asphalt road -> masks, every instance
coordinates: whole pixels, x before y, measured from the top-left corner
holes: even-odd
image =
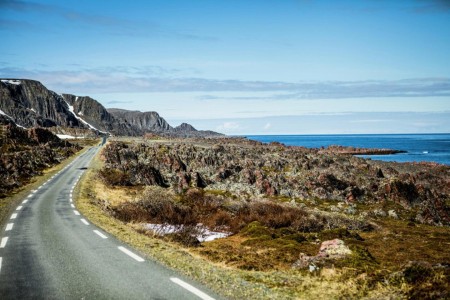
[[[99,148],[93,147],[77,158],[68,166],[36,190],[32,191],[15,210],[6,224],[2,226],[0,245],[0,299],[209,299],[220,298],[205,287],[191,281],[157,263],[145,258],[142,254],[122,243],[93,225],[77,211],[73,204],[72,192],[80,177]]]

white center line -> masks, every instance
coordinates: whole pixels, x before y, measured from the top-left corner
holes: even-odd
[[[80,219],[85,225],[89,225],[88,221],[87,221],[83,218],[81,219]]]
[[[178,278],[174,277],[171,277],[170,280],[175,283],[179,285],[197,296],[200,298],[204,300],[214,300],[214,298],[210,297],[210,296],[191,285]]]
[[[5,231],[8,231],[12,230],[14,223],[8,223],[6,227]]]
[[[19,206],[15,209],[17,210],[21,210],[23,207],[24,206]]]
[[[74,214],[76,215],[80,215],[80,214],[77,210],[73,210]]]
[[[16,219],[16,218],[18,214],[17,213],[13,213],[10,218],[11,219]]]
[[[97,234],[99,236],[104,239],[107,239],[107,236],[102,233],[101,232],[97,230],[93,230],[93,232]]]
[[[8,237],[3,237],[0,243],[0,248],[4,248],[6,246],[8,239]]]
[[[121,246],[119,246],[118,249],[134,259],[139,262],[144,262],[145,260],[141,257],[137,255],[129,250]]]
[[[23,204],[27,203],[29,201],[27,200],[23,200],[22,203]]]

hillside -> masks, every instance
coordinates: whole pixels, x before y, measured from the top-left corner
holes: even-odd
[[[87,129],[101,135],[138,136],[147,133],[174,136],[216,136],[220,134],[210,131],[197,131],[191,126],[188,131],[180,130],[174,130],[157,112],[148,112],[130,111],[119,109],[107,109],[95,99],[87,96],[79,96],[68,94],[58,94],[48,89],[39,81],[24,79],[0,79],[0,110],[19,126],[27,128],[39,126],[44,127],[57,127]]]
[[[34,176],[41,174],[43,170],[59,163],[63,160],[77,152],[81,147],[59,139],[59,138],[46,129],[40,128],[24,129],[17,126],[8,118],[0,114],[0,147],[1,151],[0,164],[0,198],[7,196],[11,191],[24,185]]]

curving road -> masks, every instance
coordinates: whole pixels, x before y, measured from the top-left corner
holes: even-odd
[[[77,211],[72,202],[72,192],[80,177],[100,147],[92,147],[36,190],[32,191],[15,210],[8,221],[2,228],[0,244],[0,299],[209,299],[220,298],[206,288],[183,277],[155,262],[145,259],[141,254],[102,231],[87,220]]]

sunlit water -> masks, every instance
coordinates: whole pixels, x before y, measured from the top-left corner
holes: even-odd
[[[365,148],[384,148],[407,151],[407,153],[403,153],[391,155],[377,155],[363,156],[373,159],[386,161],[409,162],[418,162],[422,161],[433,162],[450,165],[450,134],[397,134],[393,135],[257,135],[245,136],[251,139],[267,143],[275,141],[292,146],[303,146],[309,148],[318,148],[333,145],[351,146]]]

